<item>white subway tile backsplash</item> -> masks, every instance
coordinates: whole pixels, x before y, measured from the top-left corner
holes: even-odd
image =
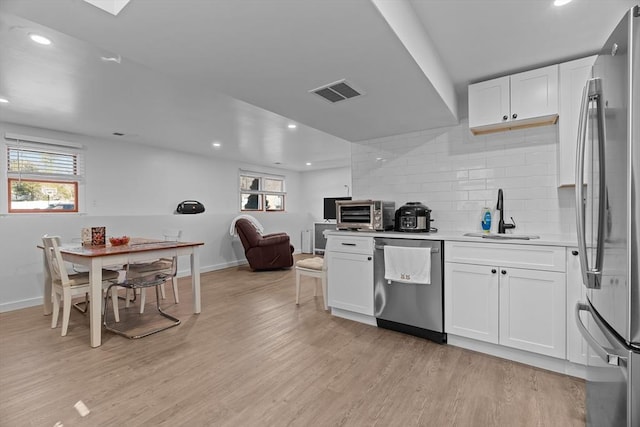
[[[504,212],[520,211],[525,209],[525,200],[518,199],[514,199],[510,197],[509,199],[505,199],[504,202],[506,207]],[[497,190],[493,196],[494,196],[491,200],[492,205],[497,205]]]
[[[429,199],[436,201],[457,201],[468,200],[468,192],[464,191],[455,191],[443,192],[436,191],[427,193]]]
[[[503,188],[505,200],[505,215],[516,220],[519,232],[560,234],[574,228],[574,191],[559,191],[556,187],[557,126],[547,126],[476,136],[470,133],[466,121],[457,126],[388,137],[352,144],[352,165],[353,195],[357,198],[378,198],[395,201],[398,207],[408,201],[421,201],[433,210],[434,225],[442,230],[459,231],[480,230],[479,220],[481,209],[486,206],[495,209],[497,201],[497,189]],[[386,161],[376,161],[380,156]]]
[[[474,190],[468,192],[469,200],[478,201],[483,201],[490,200],[495,197],[495,202],[491,202],[497,204],[497,192],[493,190]]]
[[[548,165],[543,163],[537,164],[523,165],[507,167],[505,170],[505,176],[514,177],[522,177],[541,176],[548,175]]]
[[[486,189],[496,189],[501,188],[505,189],[522,187],[526,186],[526,177],[509,177],[505,172],[505,177],[497,179],[486,179]]]
[[[525,164],[535,164],[556,162],[555,152],[545,151],[539,151],[535,152],[530,152],[525,154]]]
[[[432,182],[428,182],[422,181],[421,188],[423,192],[439,192],[450,191],[453,189],[454,181]]]
[[[486,167],[486,161],[485,159],[466,157],[468,158],[464,158],[456,159],[453,163],[453,167],[457,170],[481,169]]]
[[[461,201],[456,203],[456,209],[459,211],[472,211],[479,214],[485,205],[484,201]]]
[[[417,197],[414,197],[412,201],[421,201],[427,206],[435,212],[446,212],[454,210],[454,203],[449,201],[434,201],[427,195],[422,194]]]
[[[520,200],[543,199],[547,199],[547,189],[544,187],[522,187],[520,188],[514,188],[504,191],[504,200]]]
[[[525,182],[525,186],[529,187],[532,186],[542,186],[547,187],[553,190],[553,197],[556,197],[555,194],[557,192],[556,181],[556,177],[554,173],[553,175],[549,175],[526,177]]]
[[[476,180],[459,180],[453,183],[453,188],[456,190],[484,190],[486,187],[486,181],[482,179],[478,179]]]
[[[491,155],[486,158],[486,168],[509,167],[519,166],[525,164],[525,157],[524,153],[508,153],[504,151],[499,152],[495,152]]]
[[[470,170],[468,178],[471,179],[476,179],[497,178],[501,178],[505,176],[505,168],[485,168],[483,169]]]
[[[421,191],[421,184],[419,183],[410,183],[407,182],[403,183],[399,183],[392,186],[392,190],[394,194],[416,193]]]
[[[559,209],[558,203],[557,199],[529,199],[525,201],[525,209],[534,209],[551,210],[555,210]]]

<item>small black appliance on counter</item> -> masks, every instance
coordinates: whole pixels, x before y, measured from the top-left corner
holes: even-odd
[[[431,231],[431,219],[430,217],[431,209],[419,202],[408,202],[395,211],[395,231],[404,232],[427,232]]]

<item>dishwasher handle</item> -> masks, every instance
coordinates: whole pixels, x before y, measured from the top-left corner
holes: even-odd
[[[382,244],[376,244],[375,247],[376,250],[383,250],[386,245]],[[439,253],[440,251],[440,249],[438,248],[431,248],[431,253]]]

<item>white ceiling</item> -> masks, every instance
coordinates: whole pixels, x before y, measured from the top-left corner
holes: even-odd
[[[132,0],[116,17],[80,0],[1,0],[0,5],[0,97],[9,98],[10,104],[0,104],[0,121],[184,150],[206,156],[218,156],[299,171],[349,165],[349,142],[449,125],[466,116],[466,86],[470,82],[596,53],[625,11],[634,5],[635,0],[576,0],[560,9],[545,0]],[[333,105],[307,92],[311,89],[345,78],[366,95]],[[54,40],[50,47],[38,46],[26,39],[28,32],[40,32]],[[99,57],[119,58],[121,62],[103,61]],[[216,150],[210,145],[216,140],[223,146]],[[295,130],[287,129],[289,122],[299,125]],[[122,138],[111,135],[122,131]]]

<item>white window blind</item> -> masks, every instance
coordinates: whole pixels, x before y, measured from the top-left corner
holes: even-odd
[[[16,139],[7,139],[7,175],[12,178],[39,179],[52,179],[66,181],[81,181],[84,177],[84,158],[82,149],[74,146],[67,146]]]

